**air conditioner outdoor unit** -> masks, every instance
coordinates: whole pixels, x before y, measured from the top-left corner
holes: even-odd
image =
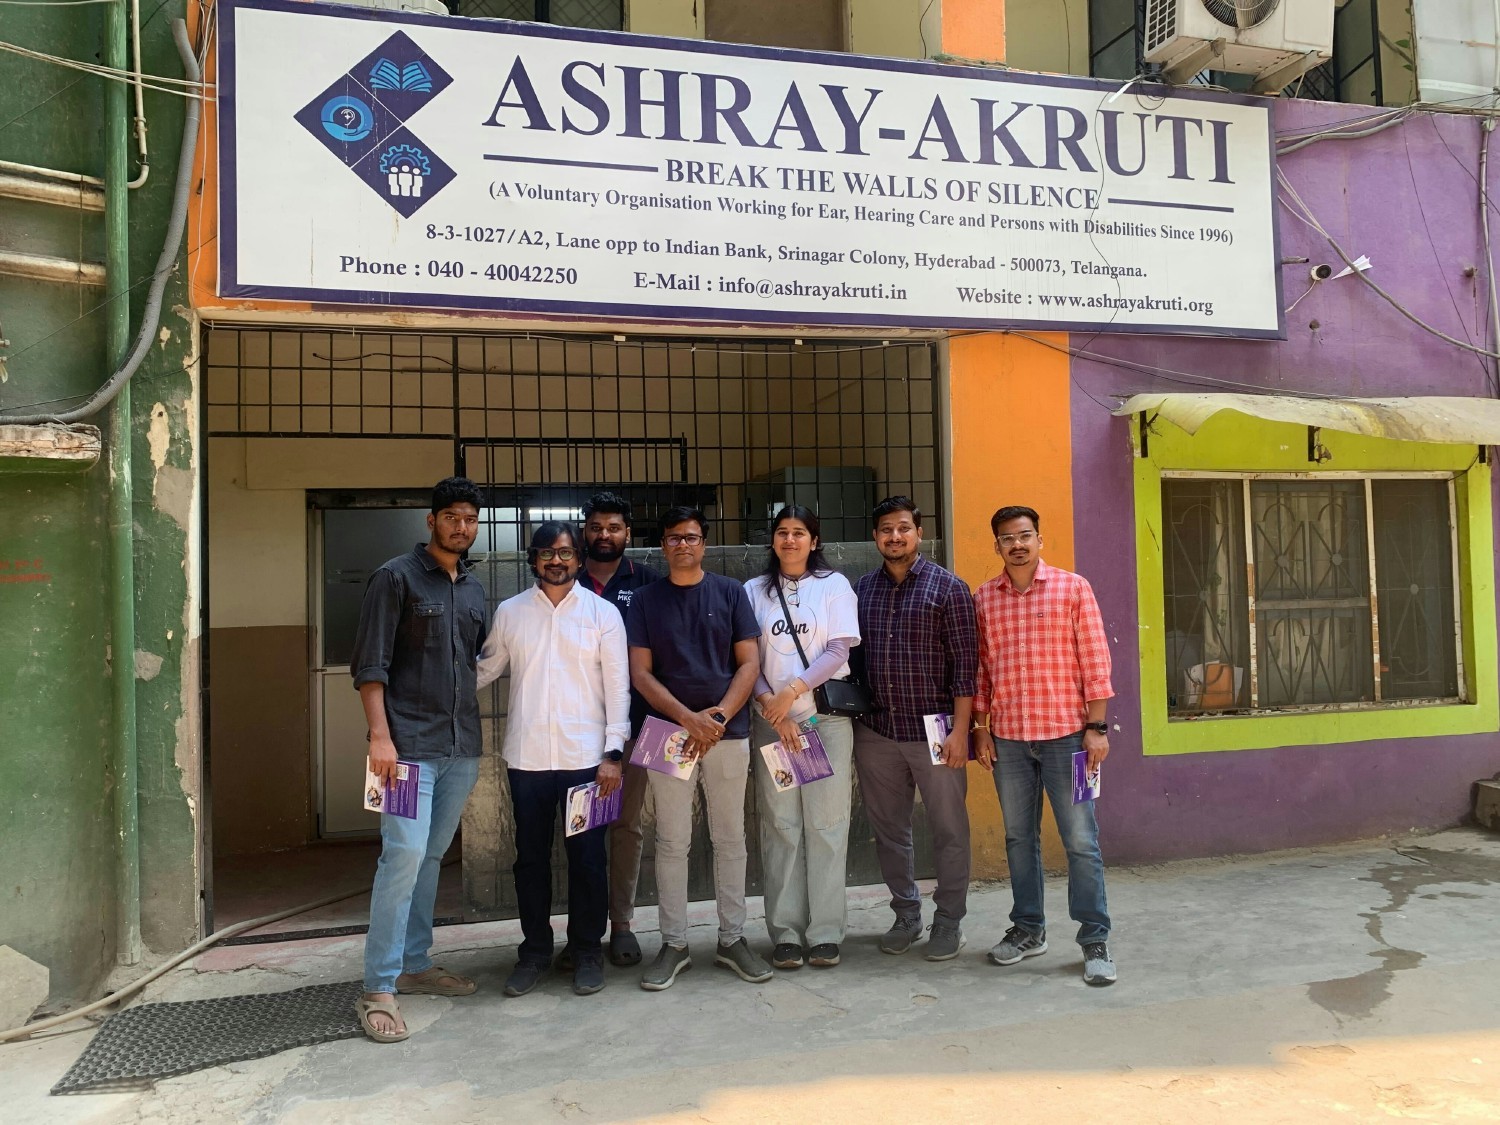
[[[1180,84],[1206,69],[1255,74],[1254,93],[1273,93],[1332,56],[1334,0],[1147,0],[1144,60],[1162,65],[1165,79]]]
[[[451,14],[443,0],[327,0],[327,2],[339,3],[371,9],[398,12],[410,12],[447,17]]]

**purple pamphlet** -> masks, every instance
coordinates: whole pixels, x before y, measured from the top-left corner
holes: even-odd
[[[834,771],[823,745],[816,731],[809,730],[801,733],[802,750],[789,752],[780,740],[761,747],[760,751],[776,791],[781,792],[832,776]]]
[[[417,818],[420,768],[417,763],[397,762],[395,769],[395,776],[386,784],[367,768],[363,807],[367,810],[413,819]]]
[[[929,752],[934,765],[943,765],[943,745],[952,732],[954,715],[947,713],[923,715],[924,729],[928,743]],[[975,760],[975,754],[971,743],[968,750],[968,760]]]
[[[684,729],[655,716],[648,716],[644,721],[637,737],[631,757],[631,763],[668,776],[686,780],[692,777],[696,759],[686,757],[685,751],[688,735]]]
[[[953,714],[933,714],[923,716],[924,729],[928,743],[928,748],[934,765],[943,764],[943,746],[953,729]]]
[[[1100,766],[1096,764],[1092,771],[1088,769],[1088,752],[1082,750],[1072,753],[1073,778],[1073,803],[1077,804],[1098,798],[1100,793]]]
[[[606,797],[599,796],[599,783],[595,781],[574,786],[568,790],[565,811],[565,836],[571,836],[609,824],[619,819],[622,807],[622,786],[618,786]]]

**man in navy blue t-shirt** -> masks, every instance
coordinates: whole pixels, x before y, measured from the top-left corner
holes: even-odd
[[[751,950],[744,936],[746,844],[743,813],[749,766],[749,713],[746,705],[758,675],[760,629],[742,584],[702,569],[708,521],[700,510],[678,506],[663,515],[660,528],[668,578],[637,589],[626,618],[632,685],[645,699],[651,714],[686,729],[687,751],[698,759],[692,778],[685,780],[652,771],[648,779],[656,807],[656,875],[662,948],[641,979],[644,990],[665,990],[691,962],[687,945],[687,888],[694,785],[702,785],[714,852],[719,931],[715,961],[748,981],[762,982],[773,976],[769,965]]]

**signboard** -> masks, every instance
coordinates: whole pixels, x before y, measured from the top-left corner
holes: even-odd
[[[1277,337],[1281,331],[1269,112],[1264,101],[1215,92],[1160,92],[1003,71],[564,29],[534,24],[424,16],[277,0],[225,0],[220,6],[221,294],[227,297],[745,324],[985,328],[1018,326]]]

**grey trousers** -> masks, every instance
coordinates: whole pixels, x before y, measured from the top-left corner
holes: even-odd
[[[693,798],[696,789],[703,789],[713,853],[720,944],[730,944],[742,938],[746,916],[745,890],[747,853],[744,817],[745,797],[749,771],[749,739],[723,739],[699,761],[691,779],[685,780],[646,770],[656,810],[656,867],[659,925],[663,942],[678,948],[687,947],[687,910]]]
[[[623,770],[621,815],[609,828],[609,913],[611,928],[627,932],[631,927],[638,884],[644,837],[642,819],[649,785],[646,768],[625,762]]]
[[[933,896],[938,916],[955,923],[964,917],[970,870],[970,828],[966,806],[967,772],[933,764],[926,741],[895,741],[886,738],[856,720],[854,755],[864,805],[873,827],[882,875],[892,895],[891,908],[900,919],[921,919],[920,893],[915,881],[912,821],[915,793],[920,791],[935,851],[937,883]]]
[[[811,946],[826,943],[841,944],[845,940],[847,920],[846,875],[852,787],[852,719],[825,715],[816,728],[835,774],[798,788],[778,793],[758,747],[777,741],[776,732],[758,714],[752,719],[753,771],[756,777],[760,816],[760,851],[763,869],[766,926],[772,942]]]

